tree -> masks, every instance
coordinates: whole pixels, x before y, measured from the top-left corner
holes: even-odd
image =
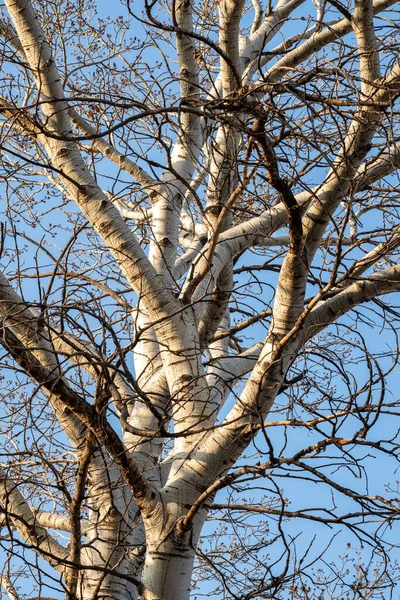
[[[68,599],[178,600],[209,595],[214,598],[388,598],[398,582],[392,529],[399,513],[395,471],[398,458],[396,377],[399,349],[397,344],[400,230],[396,172],[400,164],[397,101],[400,94],[398,27],[394,0],[279,0],[276,4],[242,0],[150,2],[112,5],[112,17],[102,17],[105,7],[90,0],[5,0],[0,25],[3,74],[1,86],[1,172],[3,208],[0,285],[3,461],[0,472],[0,499],[4,566],[0,584],[11,599],[67,595]],[[298,540],[298,519],[306,530]]]

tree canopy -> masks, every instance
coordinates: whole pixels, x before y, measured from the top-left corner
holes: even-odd
[[[2,570],[0,585],[11,600],[65,597],[69,600],[186,600],[190,598],[309,600],[390,598],[399,582],[395,528],[399,513],[398,467],[400,234],[398,176],[400,153],[398,114],[400,82],[398,1],[392,0],[217,0],[150,0],[107,3],[91,0],[5,0],[1,3],[0,170],[2,204],[0,247],[1,440],[0,499]]]

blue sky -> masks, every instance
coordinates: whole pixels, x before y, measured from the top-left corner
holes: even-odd
[[[283,478],[278,475],[277,482],[284,496],[289,499],[289,510],[298,510],[311,506],[318,508],[331,507],[335,502],[343,513],[353,509],[353,503],[340,494],[333,499],[330,489],[322,485],[293,478]],[[313,547],[309,550],[307,560],[311,560],[336,531],[315,523],[311,531],[308,521],[301,519],[297,521],[291,520],[284,524],[288,537],[295,538],[299,554],[305,553],[314,538]],[[277,455],[289,456],[305,446],[320,439],[318,435],[304,429],[290,428],[286,431],[280,427],[267,429]],[[368,485],[372,495],[384,495],[386,484],[391,483],[396,466],[390,457],[371,451],[371,456],[365,461],[368,466]],[[376,354],[386,354],[389,348],[393,346],[393,335],[387,326],[370,328],[359,320],[355,322],[354,316],[350,314],[342,322],[348,327],[356,327],[357,332],[364,336],[367,346]],[[368,557],[368,550],[360,549],[359,541],[344,528],[334,539],[325,557],[326,568],[329,572],[329,564],[336,561],[338,556],[343,555],[351,549],[359,550],[362,556]],[[338,454],[334,450],[321,457],[328,463],[333,463],[331,469],[340,485],[365,492],[365,479],[360,479],[358,471],[345,465],[338,470],[334,464]],[[367,363],[362,357],[362,353],[355,348],[353,360],[359,351],[360,357],[356,362],[349,362],[346,373],[361,385],[368,375]],[[389,415],[383,417],[375,429],[375,439],[386,438],[396,435],[398,426],[394,417]],[[100,17],[110,16],[114,18],[118,14],[127,15],[126,9],[119,4],[100,0],[96,3]],[[238,494],[238,498],[252,498],[257,503],[271,485],[269,478],[263,483],[257,481],[257,488],[253,485]],[[398,373],[395,369],[385,378],[389,396],[398,401]],[[283,395],[278,398],[284,414],[306,414],[306,408],[301,412],[299,406],[291,407],[289,400]],[[339,378],[334,391],[335,401],[344,403],[347,392],[343,380]],[[61,227],[57,231],[57,236],[53,241],[56,250],[63,247],[68,234]],[[256,443],[261,458],[266,461],[267,447],[261,433]],[[212,543],[216,538],[215,532],[217,528],[215,521],[210,521],[205,528],[205,535],[213,535]],[[311,381],[309,397],[299,398],[311,402],[318,395]],[[326,369],[322,360],[318,371],[314,366],[316,375],[322,382]],[[345,330],[332,328],[331,344],[334,349],[334,335],[341,336],[345,335]],[[299,18],[308,18],[307,10],[312,6],[310,2],[298,11]],[[254,338],[264,338],[265,330],[259,325],[254,328]],[[354,431],[355,424],[350,418],[343,430],[350,432]],[[197,594],[208,594],[212,588],[207,582]],[[220,503],[225,501],[228,492],[222,490],[217,499]],[[374,401],[380,394],[379,385],[375,385],[372,391]],[[41,225],[45,227],[47,218],[49,227],[54,216],[42,217]],[[25,266],[33,267],[32,256],[25,255]],[[388,539],[397,544],[395,531],[388,531]],[[262,263],[266,258],[262,255],[257,257],[253,255],[250,262],[258,261]],[[379,358],[382,365],[388,365],[393,357]],[[268,283],[273,284],[277,278],[274,274],[268,273]],[[398,559],[398,549],[393,549],[390,554],[393,560]],[[39,239],[43,233],[38,229],[31,234]],[[22,591],[29,592],[23,581],[18,581]],[[138,35],[139,25],[135,24],[131,34]],[[224,532],[219,540],[226,543],[229,539]],[[37,288],[31,287],[32,296],[37,298]],[[107,175],[112,176],[116,171],[111,167]],[[253,456],[240,462],[259,459]],[[61,225],[65,217],[58,213]],[[279,542],[277,542],[274,552],[278,554]],[[270,419],[276,419],[276,414],[272,413]],[[258,452],[254,448],[246,454]],[[355,344],[360,343],[354,334]],[[135,3],[137,7],[141,8],[141,3]],[[153,158],[159,158],[155,151]],[[396,297],[391,300],[396,303]],[[328,410],[325,405],[322,410]],[[93,325],[89,317],[88,322]]]

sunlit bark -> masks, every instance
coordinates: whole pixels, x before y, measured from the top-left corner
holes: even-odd
[[[129,0],[125,8],[148,38],[124,42],[127,25],[116,19],[123,34],[112,42],[106,23],[86,24],[88,39],[70,46],[73,35],[62,31],[80,10],[80,3],[66,3],[65,22],[52,23],[49,2],[26,0],[6,0],[0,33],[17,91],[1,88],[0,105],[5,158],[1,165],[9,213],[15,221],[7,232],[1,227],[0,317],[5,379],[14,367],[17,392],[22,375],[35,388],[28,402],[34,427],[50,429],[42,445],[37,440],[22,453],[15,441],[15,464],[0,466],[0,524],[11,540],[38,557],[51,568],[68,600],[188,600],[194,581],[196,553],[209,510],[229,510],[229,502],[213,504],[216,494],[248,476],[269,478],[275,468],[302,469],[358,503],[368,516],[384,515],[385,526],[399,516],[393,500],[347,490],[306,462],[330,446],[345,453],[351,444],[382,449],[368,440],[368,413],[382,410],[373,404],[374,378],[359,394],[370,395],[362,408],[350,392],[347,408],[336,409],[328,390],[329,410],[316,408],[315,420],[289,417],[297,402],[280,407],[278,397],[306,377],[307,351],[319,338],[368,303],[397,318],[396,309],[382,304],[384,297],[400,290],[398,255],[400,239],[394,178],[400,162],[395,116],[400,92],[400,70],[395,43],[375,21],[379,14],[388,22],[395,0],[355,0],[354,5],[294,0],[269,3],[222,0],[213,7],[185,0],[166,7],[145,3],[140,18]],[[282,518],[313,518],[306,511],[288,511],[281,489],[272,485],[282,506],[260,507],[258,513],[277,516],[281,555],[269,561],[282,569],[277,578],[267,564],[261,577],[254,568],[258,589],[235,591],[212,556],[206,559],[222,582],[224,597],[302,597],[297,586],[303,559],[291,571],[291,547],[282,530]],[[278,458],[266,430],[281,423],[326,436],[322,441],[303,445],[292,456],[292,440],[286,440]],[[9,455],[25,417],[5,406],[2,417]],[[50,486],[37,481],[24,462],[38,460],[54,477]],[[11,600],[20,598],[8,564],[0,581]],[[352,437],[342,437],[340,419],[350,415],[362,423]],[[71,237],[61,250],[51,239],[54,222]],[[40,225],[50,238],[36,240],[35,208],[45,204]],[[19,259],[19,239],[37,251],[34,258]],[[63,200],[49,223],[46,208],[59,193]],[[151,67],[141,59],[148,49],[162,58]],[[17,223],[32,218],[32,231],[17,233]],[[91,89],[94,79],[105,76],[105,93]],[[320,523],[347,522],[345,518],[313,516]],[[25,285],[36,276],[39,298]],[[113,74],[120,59],[127,73]],[[54,269],[40,265],[41,251]],[[268,546],[266,533],[260,534],[260,549]],[[319,425],[333,422],[331,435]],[[358,520],[348,528],[360,536]],[[367,358],[370,371],[379,358]],[[302,371],[291,380],[292,365]],[[385,386],[384,368],[376,367]],[[398,457],[394,444],[386,453]]]

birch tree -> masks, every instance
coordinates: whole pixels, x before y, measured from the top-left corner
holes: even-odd
[[[400,230],[397,171],[400,166],[398,111],[400,75],[397,2],[393,0],[310,0],[126,1],[105,4],[91,0],[3,0],[0,25],[2,72],[0,92],[2,222],[1,226],[0,333],[2,373],[0,497],[3,593],[12,600],[28,598],[183,600],[190,598],[388,598],[398,583],[393,527],[399,516],[396,470],[398,457],[398,312]]]

